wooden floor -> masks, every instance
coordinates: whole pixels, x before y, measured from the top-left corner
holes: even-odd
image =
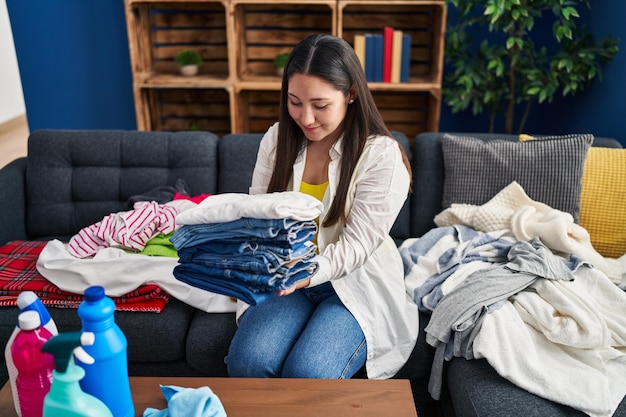
[[[13,160],[22,156],[26,156],[27,152],[27,140],[29,132],[26,116],[22,115],[10,120],[4,123],[0,124],[0,167],[4,166]]]

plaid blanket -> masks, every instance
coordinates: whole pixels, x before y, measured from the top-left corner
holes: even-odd
[[[23,291],[32,291],[38,295],[45,306],[67,308],[77,308],[83,300],[83,295],[64,291],[49,281],[37,271],[36,264],[39,255],[47,243],[46,241],[23,241],[17,240],[0,247],[0,306],[15,306],[19,294]],[[111,297],[115,303],[117,310],[126,311],[161,312],[172,297],[156,285],[144,285],[120,297]]]

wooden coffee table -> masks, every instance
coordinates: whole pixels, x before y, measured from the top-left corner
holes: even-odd
[[[297,379],[210,378],[187,377],[131,377],[130,382],[135,408],[135,416],[141,416],[146,408],[165,409],[167,404],[159,388],[159,384],[192,388],[207,386],[217,395],[223,404],[228,417],[320,417],[354,417],[372,416],[417,417],[409,381],[400,379],[382,380],[351,379],[347,380]],[[10,384],[7,382],[0,392],[0,417],[17,417],[13,404]]]

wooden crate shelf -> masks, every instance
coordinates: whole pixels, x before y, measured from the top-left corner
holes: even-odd
[[[434,84],[441,85],[443,66],[443,54],[446,11],[445,3],[438,1],[393,1],[383,2],[339,0],[339,35],[353,45],[355,34],[375,33],[382,34],[383,26],[390,26],[412,36],[409,80],[409,84]]]
[[[438,131],[437,126],[433,126],[439,115],[439,109],[440,101],[439,96],[436,96],[429,92],[402,92],[386,90],[382,91],[373,91],[374,99],[389,130],[397,130],[403,132],[411,140],[419,133],[430,131]]]
[[[226,21],[226,10],[222,2],[154,2],[142,3],[133,1],[127,14],[132,22],[128,28],[131,53],[136,50],[136,71],[144,78],[165,74],[178,75],[178,69],[174,62],[175,55],[183,49],[190,49],[198,52],[204,60],[200,70],[200,75],[214,77],[218,79],[227,79],[229,75]]]
[[[272,62],[275,56],[283,52],[290,52],[294,45],[309,34],[320,33],[334,34],[336,18],[334,2],[313,4],[303,2],[280,4],[265,4],[237,2],[233,7],[235,34],[238,63],[238,76],[242,81],[261,80],[267,77],[278,77]]]
[[[206,130],[222,136],[231,132],[230,107],[230,99],[228,91],[220,89],[173,89],[145,89],[146,100],[151,107],[150,118],[150,130],[177,131]]]
[[[126,15],[138,130],[208,130],[222,136],[228,133],[263,132],[277,120],[281,79],[275,72],[272,62],[277,53],[290,51],[297,42],[311,33],[327,33],[342,37],[352,44],[356,33],[382,33],[382,28],[387,25],[411,34],[412,40],[409,81],[402,83],[370,83],[370,88],[384,118],[390,129],[402,131],[411,139],[416,133],[438,130],[440,111],[446,0],[278,0],[274,1],[242,0],[125,0]],[[181,76],[173,58],[182,49],[193,49],[201,54],[203,63],[197,76]]]

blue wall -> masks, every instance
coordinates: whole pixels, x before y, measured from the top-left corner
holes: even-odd
[[[136,129],[129,54],[123,0],[92,1],[78,0],[6,0],[13,33],[29,126],[31,131],[43,128],[74,129]]]
[[[123,0],[96,1],[74,0],[6,0],[12,26],[29,124],[31,131],[42,128],[76,129],[132,129],[136,128]],[[604,70],[602,80],[595,80],[588,90],[574,97],[558,98],[551,104],[535,105],[525,130],[529,133],[559,134],[581,132],[616,138],[626,145],[626,29],[626,1],[595,1],[591,11],[584,10],[582,19],[598,38],[608,35],[620,38],[620,50],[614,59]],[[488,119],[473,116],[470,112],[453,115],[445,105],[442,109],[440,131],[455,131],[476,132],[488,130]]]

